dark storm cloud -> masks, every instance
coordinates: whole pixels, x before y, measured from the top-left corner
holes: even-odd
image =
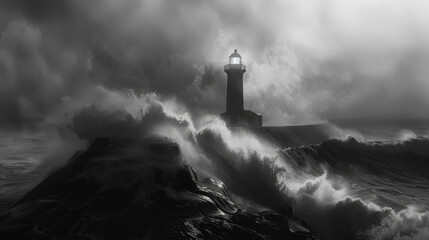
[[[19,1],[2,1],[0,23],[2,34],[0,45],[0,120],[10,122],[18,119],[45,118],[56,112],[67,112],[65,103],[77,101],[83,108],[98,100],[91,98],[90,92],[98,87],[119,93],[131,89],[138,95],[154,92],[162,99],[175,99],[194,119],[206,114],[218,114],[224,110],[226,85],[223,65],[234,48],[238,48],[248,69],[245,78],[245,106],[261,113],[268,124],[280,124],[318,121],[327,118],[405,117],[429,117],[424,110],[429,102],[427,76],[428,48],[426,43],[429,37],[424,10],[426,3],[418,1],[412,3],[380,1],[376,3],[369,1],[344,2],[337,0],[315,3],[311,1],[233,1],[214,1],[184,0],[176,1],[130,0],[123,1],[21,0]]]
[[[188,1],[183,2],[127,1],[120,3],[113,1],[94,1],[89,3],[80,1],[22,1],[12,4],[25,18],[20,18],[18,14],[7,23],[3,33],[2,45],[4,62],[11,62],[13,66],[3,65],[6,72],[14,73],[3,77],[5,79],[2,88],[9,93],[1,95],[6,106],[2,107],[2,119],[41,118],[53,111],[63,97],[78,97],[80,93],[96,85],[100,85],[113,90],[133,89],[137,93],[155,92],[164,97],[173,97],[185,104],[193,115],[222,110],[225,88],[224,78],[221,68],[214,68],[205,55],[212,50],[218,34],[217,17],[208,4]],[[12,46],[7,45],[9,32],[21,32],[16,25],[25,30],[18,38],[28,39],[28,42],[19,42]],[[14,48],[22,48],[27,55],[22,57],[9,53]],[[36,36],[26,36],[26,31]],[[32,89],[31,94],[25,89]],[[79,66],[84,63],[85,67]]]

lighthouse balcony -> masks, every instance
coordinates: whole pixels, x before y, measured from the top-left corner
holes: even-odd
[[[230,70],[244,70],[244,71],[246,70],[246,66],[242,64],[226,64],[224,67],[224,69],[225,71]]]

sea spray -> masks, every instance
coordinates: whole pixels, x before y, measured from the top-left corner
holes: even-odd
[[[175,104],[164,105],[162,99],[158,99],[149,106],[145,106],[146,112],[137,120],[142,122],[136,126],[152,130],[143,132],[173,138],[183,149],[184,157],[199,171],[223,181],[234,194],[248,199],[263,207],[277,209],[291,209],[286,211],[304,219],[318,233],[328,239],[350,239],[367,238],[390,239],[392,235],[382,234],[374,229],[385,229],[390,219],[394,219],[398,225],[405,224],[411,219],[415,219],[416,231],[410,231],[410,227],[397,227],[397,232],[392,236],[406,239],[426,234],[427,229],[424,224],[425,217],[401,217],[408,204],[395,203],[394,209],[388,205],[394,201],[385,200],[394,197],[395,189],[391,188],[391,194],[383,194],[382,190],[394,182],[395,169],[384,170],[392,165],[393,160],[397,164],[402,164],[398,169],[404,168],[414,180],[424,177],[425,171],[421,164],[425,165],[427,157],[424,150],[429,142],[425,139],[409,138],[405,141],[387,142],[367,142],[371,139],[362,137],[358,140],[352,136],[363,136],[358,132],[339,136],[339,140],[329,140],[315,145],[281,149],[254,133],[252,129],[228,129],[216,116],[206,117],[204,124],[195,123],[183,108],[171,107]],[[374,184],[378,184],[376,189],[381,189],[372,193],[374,201],[367,197]],[[150,122],[152,113],[156,115],[157,122]],[[426,198],[422,196],[420,203]],[[426,215],[425,209],[421,214]]]
[[[146,137],[154,134],[171,138],[179,144],[185,159],[200,173],[222,180],[236,198],[245,198],[262,208],[269,208],[303,218],[314,231],[328,239],[402,239],[425,238],[427,234],[427,207],[424,202],[428,199],[426,172],[429,140],[423,138],[407,137],[405,141],[368,142],[368,138],[357,139],[346,135],[317,144],[292,147],[285,144],[291,136],[286,134],[279,136],[264,136],[256,129],[229,129],[217,116],[206,116],[200,119],[193,119],[180,104],[170,99],[163,99],[155,94],[137,95],[132,92],[113,92],[98,86],[97,101],[88,106],[84,98],[82,102],[65,100],[62,107],[51,119],[62,138],[79,137],[83,139],[90,140],[97,136],[106,136],[111,137],[127,135],[138,137]],[[415,186],[422,190],[411,199],[397,194],[400,193],[415,194]],[[410,210],[409,206],[414,204],[421,208]],[[313,128],[308,134],[321,134]],[[402,184],[395,182],[399,176]],[[110,99],[107,104],[103,99]],[[359,136],[359,132],[352,136]],[[289,142],[296,142],[295,138]]]

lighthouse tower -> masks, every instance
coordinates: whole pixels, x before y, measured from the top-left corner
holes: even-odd
[[[229,64],[224,65],[224,70],[227,75],[227,91],[226,108],[226,112],[220,115],[225,122],[227,126],[232,127],[262,127],[262,115],[253,112],[249,110],[244,110],[243,80],[243,75],[246,71],[246,66],[242,63],[242,59],[240,55],[235,49],[233,53],[229,56]]]

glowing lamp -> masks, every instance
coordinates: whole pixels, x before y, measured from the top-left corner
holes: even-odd
[[[233,54],[230,55],[229,60],[229,64],[241,64],[241,56],[238,54],[236,49],[235,49]]]

